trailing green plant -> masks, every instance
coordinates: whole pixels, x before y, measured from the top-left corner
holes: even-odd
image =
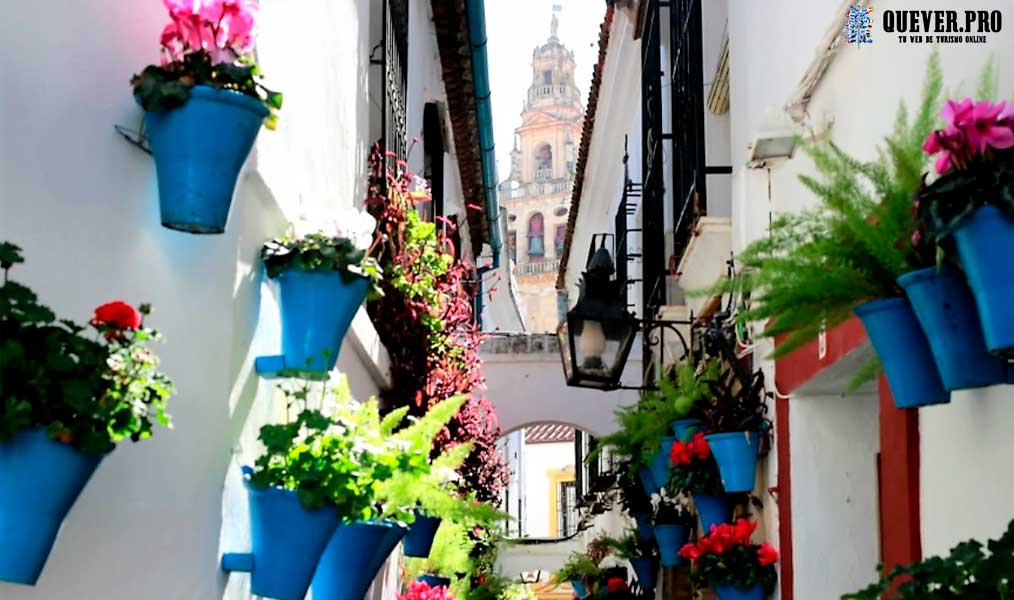
[[[8,242],[0,242],[0,270],[4,271],[0,292],[0,442],[8,440],[20,430],[43,427],[50,438],[72,446],[85,453],[105,453],[113,450],[117,442],[129,438],[135,442],[151,436],[155,425],[171,426],[166,406],[175,389],[169,377],[158,370],[158,360],[148,347],[148,343],[162,340],[157,331],[143,326],[151,307],[142,304],[138,309],[122,301],[115,301],[98,306],[89,324],[94,331],[94,336],[85,336],[86,328],[68,320],[58,320],[54,312],[38,302],[38,297],[30,288],[10,279],[10,269],[24,261],[20,248]]]
[[[266,268],[268,277],[274,278],[289,270],[309,272],[314,271],[338,271],[345,282],[351,282],[358,278],[367,279],[371,284],[371,300],[384,294],[380,287],[383,271],[375,258],[369,255],[375,222],[368,214],[350,211],[340,222],[334,234],[318,230],[299,235],[293,230],[285,235],[266,242],[261,251],[261,256]]]
[[[610,537],[603,538],[603,543],[609,547],[612,548],[617,557],[626,560],[643,557],[648,558],[658,555],[658,549],[655,542],[641,539],[635,530],[628,530],[618,538]]]
[[[601,572],[600,567],[585,552],[573,551],[563,565],[552,575],[551,582],[558,584],[573,581],[585,581],[589,579],[597,577]]]
[[[464,397],[453,398],[436,405],[432,411],[398,432],[393,431],[405,419],[406,409],[393,411],[381,420],[376,400],[358,404],[352,397],[344,377],[336,386],[321,385],[319,407],[311,407],[312,383],[284,388],[289,412],[296,412],[296,418],[288,423],[262,426],[259,437],[266,451],[256,460],[250,484],[260,488],[276,487],[296,492],[302,504],[312,510],[332,503],[347,522],[385,518],[411,523],[414,519],[414,508],[438,494],[448,496],[441,470],[454,469],[462,453],[454,450],[438,457],[431,464],[429,451],[433,438],[462,404]],[[334,404],[334,413],[326,416],[322,409],[326,399]]]
[[[771,225],[769,235],[750,244],[737,258],[742,272],[696,294],[730,293],[749,299],[749,306],[736,316],[741,323],[765,321],[764,336],[780,338],[773,356],[783,356],[850,318],[853,308],[868,301],[902,295],[896,281],[898,275],[925,266],[925,258],[913,249],[910,239],[913,225],[912,196],[921,183],[927,160],[921,146],[935,124],[934,110],[942,93],[942,77],[939,58],[935,52],[928,63],[920,104],[913,118],[901,102],[892,134],[886,137],[875,161],[859,161],[830,141],[817,141],[805,145],[820,177],[801,176],[799,180],[819,198],[818,206],[800,212],[779,216]],[[873,375],[876,370],[864,369],[864,374]]]
[[[677,496],[666,494],[656,503],[653,520],[655,525],[681,525],[692,528],[696,526],[696,516],[688,510],[684,503]]]
[[[891,597],[901,600],[1008,600],[1014,597],[1014,521],[1010,521],[1005,532],[1000,538],[988,541],[985,545],[973,539],[956,545],[946,557],[933,557],[908,565],[898,566],[885,573],[883,566],[878,567],[882,577],[879,581],[856,593],[844,595],[842,600],[879,600],[887,595],[890,590],[895,590]]]

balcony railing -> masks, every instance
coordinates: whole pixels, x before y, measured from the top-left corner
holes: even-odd
[[[521,266],[521,273],[525,275],[548,273],[553,273],[557,272],[560,264],[559,258],[555,258],[537,262],[529,262]]]

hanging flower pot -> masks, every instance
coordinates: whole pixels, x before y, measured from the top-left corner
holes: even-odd
[[[726,496],[722,494],[717,495],[694,493],[693,496],[694,504],[701,521],[702,530],[706,533],[710,531],[712,525],[717,525],[730,522],[732,515],[732,508]]]
[[[198,234],[216,234],[224,231],[238,176],[269,110],[260,99],[234,91],[195,85],[184,104],[171,110],[145,112],[145,125],[157,171],[161,220],[164,227]]]
[[[639,537],[644,541],[651,541],[655,539],[655,534],[651,520],[651,513],[647,512],[637,512],[633,516],[636,526],[636,530]]]
[[[19,431],[9,440],[0,444],[0,550],[0,580],[33,586],[38,579],[53,546],[63,520],[102,459],[103,454],[85,454],[68,445],[51,440],[42,428]]]
[[[748,492],[754,490],[755,476],[759,447],[759,432],[725,432],[705,435],[705,437],[718,466],[724,488],[727,493]]]
[[[897,408],[916,408],[927,405],[949,403],[949,395],[942,382],[925,335],[908,301],[903,298],[889,298],[865,303],[855,308],[854,312],[861,320],[885,372]]]
[[[926,336],[943,384],[947,390],[978,388],[1006,382],[1006,361],[991,355],[987,349],[973,296],[963,277],[955,268],[945,265],[940,269],[933,267],[908,273],[899,278],[898,282],[905,290],[913,309]]]
[[[415,520],[410,526],[403,540],[403,551],[406,556],[424,558],[428,557],[436,534],[442,520],[436,517],[429,517],[416,510],[415,515]]]
[[[1010,301],[1014,296],[1014,263],[1010,259],[1014,250],[1014,219],[990,204],[978,208],[953,232],[960,260],[975,299],[987,347],[991,352],[1005,356],[1014,356],[1014,304]]]
[[[644,590],[652,590],[656,587],[657,567],[658,569],[657,559],[648,557],[636,557],[629,560],[639,586]]]
[[[765,592],[763,586],[758,583],[746,589],[730,585],[716,585],[712,588],[719,600],[764,600],[765,596]]]
[[[583,598],[587,596],[588,592],[587,588],[584,583],[579,580],[573,580],[570,582],[574,591],[578,598]]]
[[[303,600],[309,588],[318,564],[339,523],[336,507],[329,505],[309,511],[301,503],[295,492],[278,488],[259,489],[246,481],[249,497],[252,545],[252,552],[248,554],[225,554],[221,564],[225,571],[251,571],[251,594],[279,600]],[[248,475],[252,472],[247,466],[243,468]]]
[[[670,472],[672,465],[670,457],[670,449],[677,438],[673,436],[667,436],[662,439],[660,450],[654,456],[650,465],[651,475],[656,485],[660,488],[665,487],[669,480]]]
[[[682,560],[678,553],[689,538],[690,534],[690,529],[684,525],[676,524],[655,524],[654,529],[655,535],[658,545],[661,562],[662,567],[673,567],[682,564]]]
[[[449,587],[451,582],[450,578],[432,574],[421,574],[415,580],[424,582],[433,587]]]
[[[342,341],[369,288],[369,281],[364,278],[350,275],[337,271],[303,271],[289,268],[278,275],[282,324],[282,356],[285,368],[305,373],[323,374],[331,371],[335,366]]]
[[[338,526],[320,561],[312,585],[314,600],[362,600],[383,564],[405,534],[405,528],[393,522],[359,522]]]
[[[701,428],[701,424],[700,419],[688,418],[673,421],[671,425],[671,430],[676,439],[682,441],[687,441],[690,436]]]
[[[655,482],[651,469],[647,467],[643,467],[639,469],[638,474],[645,492],[650,496],[658,492],[660,489],[659,485]]]

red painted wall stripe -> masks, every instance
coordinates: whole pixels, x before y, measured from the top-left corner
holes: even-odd
[[[867,336],[860,321],[855,317],[826,332],[826,353],[823,358],[819,358],[819,341],[814,340],[776,361],[775,374],[776,385],[779,392],[787,395],[804,383],[808,381],[822,370],[833,364],[864,343]],[[776,346],[785,337],[775,338]]]
[[[881,559],[888,570],[897,565],[922,560],[920,508],[920,449],[919,416],[917,410],[903,410],[896,408],[886,378],[881,376],[879,384],[880,398],[880,479],[879,483]]]
[[[777,397],[776,401],[775,432],[777,459],[777,497],[779,520],[780,584],[782,600],[793,600],[794,590],[794,580],[792,538],[791,473],[790,418],[790,403],[788,398]]]

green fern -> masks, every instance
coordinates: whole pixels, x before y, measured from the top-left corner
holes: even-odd
[[[895,280],[900,274],[925,265],[910,243],[912,227],[912,197],[922,181],[928,160],[921,145],[936,124],[936,112],[941,102],[943,81],[938,54],[934,51],[928,63],[922,97],[914,116],[901,103],[892,133],[884,140],[875,161],[860,161],[828,141],[810,143],[804,148],[817,169],[817,176],[800,176],[800,182],[817,196],[820,204],[802,212],[780,216],[771,224],[770,235],[749,245],[737,258],[742,272],[705,290],[693,291],[694,295],[733,294],[750,297],[749,308],[737,316],[743,322],[765,321],[764,337],[784,336],[773,354],[775,358],[788,354],[817,337],[822,329],[830,329],[849,319],[854,307],[868,301],[902,294]],[[868,377],[871,370],[865,369],[862,376]]]

